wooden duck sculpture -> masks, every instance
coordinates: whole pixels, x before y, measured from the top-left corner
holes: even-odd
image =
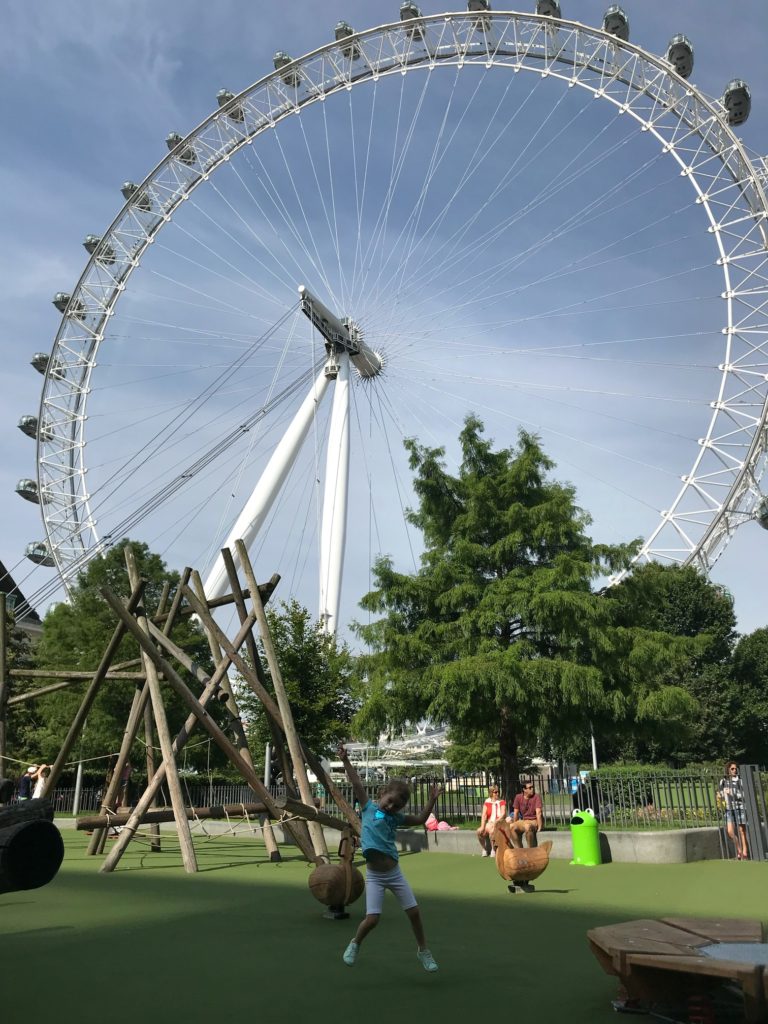
[[[549,854],[553,841],[548,840],[533,848],[519,848],[512,845],[506,822],[499,822],[494,830],[493,841],[496,845],[496,863],[500,876],[511,883],[508,887],[513,894],[519,888],[526,892],[534,891],[534,886],[529,884],[545,871],[549,862]]]

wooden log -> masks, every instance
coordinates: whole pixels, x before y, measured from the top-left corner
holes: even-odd
[[[63,860],[64,848],[60,832],[52,822],[53,810],[48,800],[30,800],[14,806],[0,809],[0,893],[38,888],[50,882],[55,876]]]
[[[14,669],[9,672],[10,678],[41,678],[62,679],[76,682],[93,679],[94,673],[90,671],[66,670],[29,669]],[[103,675],[103,679],[143,680],[144,676],[142,672],[126,672],[110,671]]]
[[[309,821],[316,822],[320,825],[340,831],[349,831],[349,824],[344,820],[328,814],[312,805],[305,804],[288,796],[274,798],[275,804],[289,813]]]
[[[102,807],[112,810],[116,808],[122,768],[128,759],[149,702],[149,685],[145,682],[142,688],[136,690],[122,740],[117,762],[114,767],[102,801]],[[182,599],[181,589],[176,590],[166,617],[162,633],[170,633],[176,622]],[[97,829],[91,838],[87,851],[89,855],[103,854],[106,843],[106,830]],[[187,582],[191,569],[185,569],[181,578],[181,582]],[[164,613],[165,587],[161,599],[161,609]],[[137,663],[143,664],[141,657]]]
[[[6,828],[19,823],[40,820],[53,821],[54,815],[53,809],[50,801],[46,799],[30,799],[11,806],[0,807],[0,829]]]
[[[239,620],[241,624],[247,620],[248,613],[232,555],[229,549],[225,547],[221,551],[222,556],[229,580],[231,590]],[[271,862],[280,862],[282,858],[269,818],[263,814],[261,821],[265,846]],[[252,631],[246,638],[246,648],[254,666],[258,661],[258,652]],[[215,644],[221,658],[221,648],[213,634],[208,630],[208,635],[211,643]],[[203,599],[206,597],[202,585],[198,591]],[[268,766],[265,765],[264,775],[265,783],[268,776]]]
[[[252,592],[251,601],[253,609],[256,613],[263,648],[267,659],[273,688],[282,719],[283,728],[302,802],[307,805],[312,805],[312,793],[308,779],[302,746],[296,729],[281,670],[270,632],[264,605],[260,595],[246,547],[242,540],[235,540],[236,552],[248,584]],[[328,850],[322,830],[319,824],[309,819],[309,831],[316,856],[329,862]]]
[[[125,625],[119,621],[88,687],[58,755],[45,782],[44,796],[54,791],[72,748],[83,728],[89,712],[97,696],[104,677],[109,670],[113,659],[125,632]],[[133,591],[127,603],[127,609],[131,614],[143,597],[144,583],[140,583]]]
[[[158,673],[158,667],[145,650],[143,656],[143,664],[150,693],[150,697],[155,726],[166,770],[166,777],[176,821],[183,865],[186,873],[195,873],[198,866],[192,838],[185,810],[184,797],[172,745],[172,741]],[[139,585],[140,578],[133,551],[130,545],[125,545],[124,554],[129,580],[133,589]],[[138,629],[144,633],[149,641],[149,623],[144,609],[140,606],[136,610],[135,619]]]
[[[142,649],[186,705],[192,714],[208,733],[240,773],[251,788],[269,808],[274,817],[279,817],[279,810],[272,811],[273,799],[251,767],[240,755],[217,724],[212,719],[169,662],[161,656],[148,635],[144,633],[119,599],[107,588],[102,588],[102,593],[116,614],[139,643]],[[312,864],[316,861],[316,856],[312,847],[301,843],[299,835],[297,841],[302,852]],[[185,587],[185,595],[190,602],[199,603],[193,591]],[[111,861],[109,867],[107,859],[101,870],[111,870]],[[211,617],[205,611],[205,618]]]
[[[268,602],[280,577],[274,577],[265,584],[259,584],[258,589],[264,603]],[[235,600],[232,594],[228,594],[220,597],[207,600],[207,604],[210,609],[214,609],[232,604]],[[178,612],[179,617],[188,617],[195,614],[193,607],[181,607]],[[152,622],[158,625],[165,621],[166,614],[158,614],[152,618]],[[250,591],[246,589],[243,592],[244,596],[250,597]]]
[[[257,817],[267,812],[266,805],[260,802],[241,804],[215,805],[207,807],[194,807],[186,808],[187,818],[191,820],[226,820],[232,817],[245,816],[249,818]],[[102,815],[95,815],[79,817],[76,822],[76,830],[89,830],[98,828],[121,827],[126,825],[132,813],[132,809],[125,809],[108,816]],[[172,821],[174,816],[172,808],[156,808],[144,812],[139,819],[139,824],[152,824]]]

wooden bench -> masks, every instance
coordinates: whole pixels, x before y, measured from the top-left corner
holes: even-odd
[[[765,929],[760,922],[737,919],[671,918],[642,919],[592,929],[587,934],[592,951],[605,972],[619,978],[621,998],[631,1005],[648,1008],[654,1004],[673,1005],[692,996],[705,994],[722,981],[730,981],[741,988],[744,1000],[744,1021],[748,1024],[764,1024],[768,1017],[768,967],[761,963],[714,958],[702,952],[703,947],[718,943],[765,943]]]

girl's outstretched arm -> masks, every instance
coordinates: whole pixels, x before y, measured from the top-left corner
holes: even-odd
[[[352,786],[354,794],[362,809],[368,801],[368,794],[357,771],[351,763],[344,745],[340,743],[337,749],[337,753],[343,765],[349,781]]]
[[[443,787],[435,785],[432,788],[429,801],[422,811],[417,814],[405,815],[404,824],[409,825],[423,825],[426,821],[443,791]]]

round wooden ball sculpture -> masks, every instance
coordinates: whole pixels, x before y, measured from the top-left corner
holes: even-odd
[[[313,896],[321,903],[329,907],[342,907],[356,901],[361,895],[365,887],[365,882],[362,873],[346,861],[339,864],[320,864],[311,873],[308,884]]]

